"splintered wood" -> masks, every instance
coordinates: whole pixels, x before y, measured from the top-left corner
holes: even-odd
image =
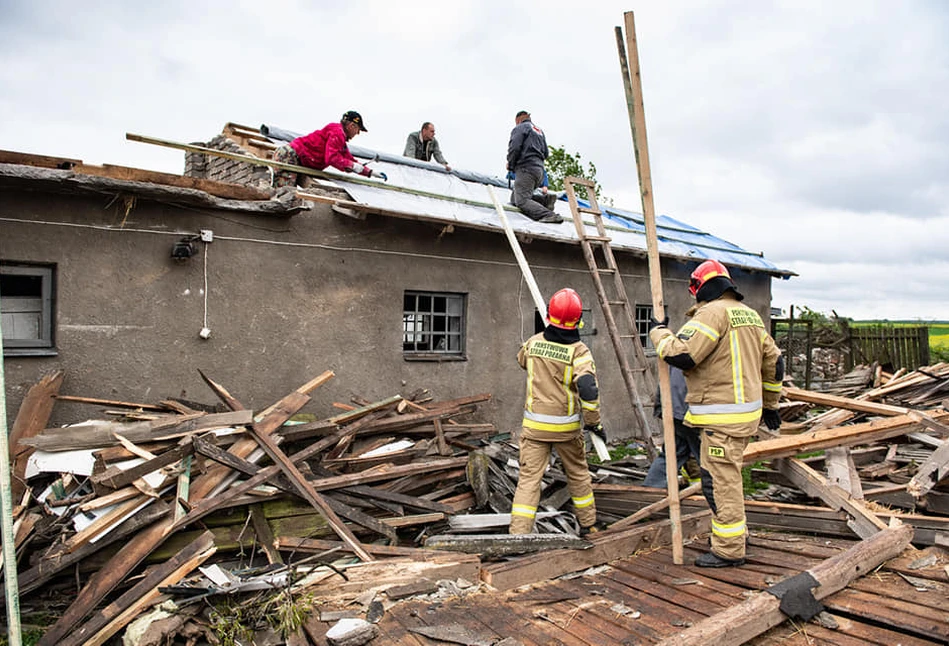
[[[14,514],[21,595],[27,608],[36,595],[62,594],[71,601],[38,644],[100,644],[114,638],[136,617],[157,614],[160,603],[208,600],[202,610],[186,605],[174,625],[181,636],[212,638],[210,613],[216,599],[235,598],[258,619],[302,591],[326,602],[362,600],[358,617],[372,617],[373,596],[391,590],[390,602],[416,594],[458,594],[460,582],[508,590],[661,549],[672,541],[666,490],[641,487],[649,459],[638,454],[601,462],[590,454],[598,520],[613,526],[580,539],[565,475],[556,461],[544,475],[534,535],[513,536],[506,534],[519,471],[516,441],[486,421],[469,419],[488,393],[435,402],[428,391],[335,403],[327,417],[302,412],[314,390],[335,376],[328,370],[259,412],[248,409],[222,382],[200,375],[221,403],[210,405],[166,399],[157,403],[126,402],[60,394],[65,375],[53,372],[28,393],[15,423],[11,454],[21,491]],[[949,367],[939,364],[885,378],[852,397],[785,388],[782,409],[784,435],[762,432],[744,453],[753,479],[769,486],[745,500],[748,524],[755,529],[874,540],[902,522],[916,546],[949,546],[949,416],[942,403],[949,386]],[[708,532],[710,513],[699,486],[682,480],[679,496],[686,536]],[[352,607],[317,613],[286,633],[287,643],[322,643],[332,617],[353,616]],[[48,427],[53,402],[60,400],[104,408],[106,417],[59,428]],[[534,629],[582,625],[597,602],[558,617],[536,615]],[[935,560],[926,575],[949,581],[943,560]],[[404,631],[395,641],[423,639]],[[659,630],[651,641],[670,635]]]

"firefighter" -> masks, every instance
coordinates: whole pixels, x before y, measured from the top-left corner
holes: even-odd
[[[777,409],[784,369],[780,352],[757,312],[740,302],[743,298],[725,266],[716,260],[706,260],[692,272],[689,289],[696,302],[693,316],[675,334],[667,328],[668,316],[663,322],[653,321],[650,337],[659,356],[668,363],[683,370],[686,376],[688,409],[684,419],[686,425],[701,429],[701,469],[704,493],[712,512],[711,551],[700,555],[694,563],[700,567],[725,567],[742,565],[745,561],[746,523],[741,472],[743,451],[762,418],[768,429],[777,430],[781,422]]]
[[[527,386],[525,408],[519,444],[520,473],[512,507],[510,534],[527,534],[533,530],[543,476],[549,461],[551,449],[555,448],[562,462],[568,481],[568,487],[583,536],[599,530],[589,468],[587,463],[583,430],[601,432],[598,389],[593,358],[588,347],[578,338],[583,304],[576,291],[566,288],[553,295],[548,305],[548,323],[543,332],[533,336],[524,343],[517,356],[518,364],[527,371]]]

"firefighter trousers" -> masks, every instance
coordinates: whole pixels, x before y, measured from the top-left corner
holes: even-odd
[[[749,436],[737,437],[706,427],[702,430],[701,447],[701,466],[704,494],[713,513],[712,520],[711,550],[715,555],[727,559],[739,559],[745,556],[746,524],[742,476],[743,452],[749,441]]]
[[[550,442],[527,439],[522,431],[519,459],[520,472],[512,506],[511,521],[509,532],[513,534],[527,534],[533,531],[538,502],[541,496],[542,478],[548,465],[551,449],[554,448],[561,459],[568,482],[568,487],[579,523],[583,527],[592,526],[596,520],[596,511],[589,469],[586,459],[585,446],[582,434],[560,442]]]

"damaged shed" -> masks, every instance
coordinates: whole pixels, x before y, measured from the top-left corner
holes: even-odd
[[[503,203],[509,196],[505,183],[494,178],[354,148],[354,153],[386,170],[390,179],[386,186],[368,186],[341,175],[309,186],[310,200],[272,198],[267,167],[190,152],[183,177],[14,153],[0,155],[0,271],[4,286],[4,321],[17,320],[16,333],[4,336],[8,415],[13,416],[29,385],[50,369],[68,370],[75,391],[138,401],[157,391],[184,397],[203,388],[194,367],[228,376],[229,384],[253,406],[264,402],[269,391],[293,388],[316,369],[333,368],[361,378],[354,386],[365,397],[386,396],[392,383],[409,390],[438,384],[438,397],[453,398],[477,391],[494,394],[479,414],[505,431],[519,427],[524,377],[513,359],[519,343],[537,330],[539,319],[485,188],[491,184]],[[584,338],[598,360],[607,430],[612,440],[639,434],[596,301],[592,280],[570,224],[536,224],[514,210],[508,215],[543,294],[571,285],[586,303]],[[768,319],[772,278],[791,276],[760,256],[665,216],[659,222],[667,305],[676,323],[690,303],[686,285],[692,267],[709,255],[728,263],[749,304]],[[605,213],[642,340],[652,312],[642,221],[638,214],[611,208]],[[275,144],[256,130],[230,124],[209,146],[240,155],[267,155]],[[349,396],[332,383],[316,395],[319,406]],[[645,365],[639,393],[647,407],[653,396],[651,367]],[[74,421],[75,409],[66,403],[56,409],[54,423]],[[13,287],[25,290],[27,312],[18,312],[10,294]],[[567,202],[561,199],[556,210],[567,213]]]

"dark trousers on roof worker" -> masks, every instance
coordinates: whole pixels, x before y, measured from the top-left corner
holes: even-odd
[[[534,191],[543,185],[544,177],[544,163],[549,153],[544,132],[532,123],[529,114],[525,111],[520,111],[515,118],[516,127],[511,132],[507,157],[507,171],[515,173],[512,201],[527,217],[538,222],[551,223],[561,223],[563,219],[550,209],[534,200]]]
[[[688,426],[683,421],[688,409],[686,398],[687,388],[684,375],[681,370],[673,366],[668,366],[669,372],[673,414],[676,464],[678,470],[686,470],[686,477],[691,483],[701,477],[697,472],[694,477],[686,468],[690,458],[694,458],[696,463],[701,464],[700,450],[701,438],[699,430]],[[663,451],[651,464],[642,486],[661,488],[667,488],[665,453],[668,447],[663,447]],[[655,411],[656,417],[661,418],[661,407],[659,403],[659,396],[657,392]]]
[[[573,289],[562,289],[551,298],[548,310],[549,323],[543,332],[533,336],[524,343],[517,356],[518,364],[527,371],[527,388],[520,440],[520,472],[512,506],[509,533],[526,534],[532,532],[541,492],[542,479],[552,450],[556,451],[563,464],[573,505],[583,534],[593,531],[596,526],[596,510],[583,436],[583,429],[601,431],[598,390],[594,361],[589,349],[579,338],[579,325],[582,312],[580,296]]]

